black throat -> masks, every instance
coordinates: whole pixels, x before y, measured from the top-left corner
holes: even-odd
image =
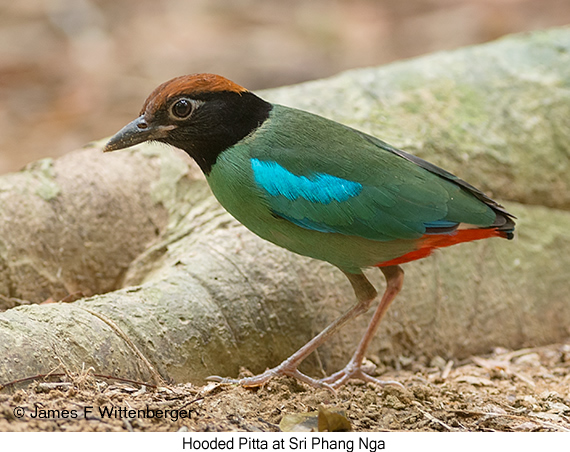
[[[174,129],[164,141],[187,152],[198,164],[204,173],[208,175],[220,154],[225,150],[234,145],[257,129],[268,117],[273,105],[250,92],[240,93],[225,91],[223,92],[207,93],[191,96],[196,100],[204,102],[192,114],[186,123],[182,123],[178,128]]]

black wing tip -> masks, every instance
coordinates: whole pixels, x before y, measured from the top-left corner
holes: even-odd
[[[516,217],[510,213],[506,212],[502,206],[498,205],[499,209],[494,208],[496,215],[496,220],[493,226],[501,233],[504,238],[511,240],[514,238],[515,227],[516,225],[514,220]],[[490,206],[493,208],[494,206]]]

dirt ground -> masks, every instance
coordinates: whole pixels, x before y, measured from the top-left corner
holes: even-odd
[[[343,413],[349,421],[353,431],[570,431],[570,343],[513,351],[497,349],[491,355],[474,357],[457,363],[436,358],[427,365],[420,364],[423,360],[401,359],[401,369],[392,369],[381,377],[402,382],[404,389],[393,386],[382,388],[352,382],[340,389],[336,395],[326,390],[305,387],[288,378],[279,378],[255,390],[214,383],[199,387],[190,384],[154,387],[96,377],[87,371],[81,374],[45,379],[5,386],[0,391],[0,431],[279,431],[282,418],[301,413],[316,412],[322,407]],[[128,413],[130,409],[157,413],[162,410],[162,419],[145,417],[139,411]],[[181,417],[173,421],[172,409]],[[183,419],[180,414],[182,409],[186,415]]]

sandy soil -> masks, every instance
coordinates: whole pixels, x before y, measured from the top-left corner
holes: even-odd
[[[95,377],[88,370],[80,375],[66,375],[5,386],[0,392],[0,431],[280,431],[279,424],[285,416],[318,411],[320,407],[344,413],[354,431],[570,431],[570,344],[557,344],[551,346],[513,351],[498,349],[490,356],[479,356],[457,363],[434,359],[428,366],[419,364],[423,359],[401,362],[401,370],[392,369],[381,377],[402,382],[404,389],[393,386],[382,388],[353,382],[340,389],[336,395],[326,390],[305,387],[288,378],[277,379],[256,390],[214,383],[203,386],[174,385],[155,388],[138,384]],[[128,412],[132,410],[162,410],[162,419],[144,417],[142,413]],[[23,408],[23,418],[17,418]]]

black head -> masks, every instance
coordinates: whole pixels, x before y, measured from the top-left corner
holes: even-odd
[[[211,74],[197,74],[175,78],[157,87],[145,101],[139,117],[126,126],[109,140],[105,147],[105,152],[126,148],[149,140],[163,142],[184,150],[195,159],[205,173],[209,173],[219,154],[248,135],[260,126],[267,118],[271,109],[271,105],[246,89],[223,77]]]

